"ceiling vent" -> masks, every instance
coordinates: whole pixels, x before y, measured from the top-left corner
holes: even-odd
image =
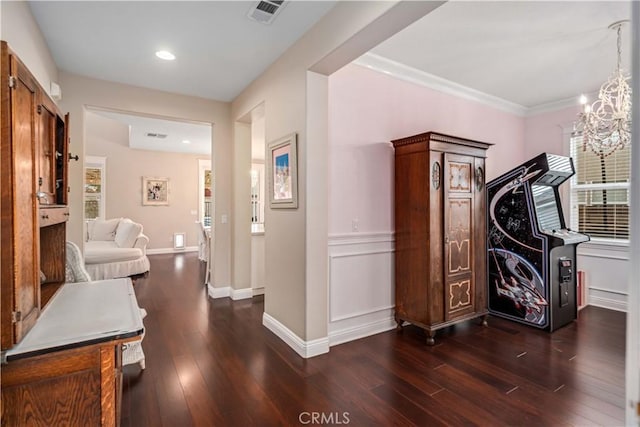
[[[270,24],[280,12],[284,6],[284,0],[261,0],[256,3],[253,6],[249,11],[247,15],[252,20],[265,24]]]
[[[145,134],[148,137],[161,139],[165,139],[167,136],[167,134],[155,133],[149,132]]]

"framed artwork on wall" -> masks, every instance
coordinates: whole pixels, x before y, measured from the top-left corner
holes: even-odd
[[[268,144],[267,174],[268,178],[269,205],[271,209],[294,209],[298,207],[297,180],[297,136],[295,132]]]
[[[169,205],[169,178],[163,177],[142,177],[142,205],[159,206],[164,206]]]

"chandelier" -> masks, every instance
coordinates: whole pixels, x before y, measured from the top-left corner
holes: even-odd
[[[631,141],[631,89],[627,81],[629,77],[623,71],[621,67],[621,26],[629,21],[625,20],[612,23],[609,28],[617,31],[617,65],[615,71],[601,87],[599,92],[598,99],[590,106],[585,95],[581,95],[580,102],[583,106],[583,111],[578,114],[578,119],[574,126],[573,135],[583,137],[583,150],[589,149],[601,157],[609,156],[618,149],[625,147]]]

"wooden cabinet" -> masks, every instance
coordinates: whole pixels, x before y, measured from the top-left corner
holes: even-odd
[[[18,343],[36,322],[41,308],[49,298],[41,298],[41,284],[46,286],[45,295],[50,296],[64,281],[66,223],[68,219],[67,198],[67,168],[68,144],[67,127],[68,117],[63,117],[58,108],[39,85],[27,68],[9,48],[5,42],[0,42],[0,105],[1,115],[0,171],[2,183],[0,193],[0,216],[2,245],[0,251],[2,265],[0,303],[1,349],[5,350]]]
[[[120,415],[122,380],[122,344],[134,340],[138,340],[144,329],[140,312],[130,279],[114,279],[94,282],[89,285],[82,283],[65,284],[42,312],[40,319],[22,341],[4,354],[6,362],[2,367],[2,426],[117,426]],[[100,316],[91,317],[86,314],[98,312]]]
[[[396,229],[395,272],[396,321],[400,329],[405,321],[423,328],[427,333],[427,344],[434,345],[435,331],[459,322],[487,315],[486,286],[486,199],[484,185],[486,151],[491,144],[429,132],[417,135],[392,141],[395,149],[395,225]]]

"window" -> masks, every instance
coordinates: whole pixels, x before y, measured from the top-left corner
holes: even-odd
[[[85,220],[105,219],[105,197],[106,193],[105,184],[106,158],[102,157],[87,156],[85,164],[84,201]]]
[[[203,202],[204,204],[202,221],[205,227],[211,227],[212,203],[212,178],[211,169],[204,170],[204,187]]]
[[[213,203],[213,186],[211,165],[211,161],[208,159],[198,159],[199,182],[198,187],[198,220],[206,227],[212,227]]]
[[[592,239],[603,239],[627,242],[629,238],[629,198],[630,176],[630,145],[607,156],[601,156],[588,149],[584,151],[582,143],[582,137],[572,137],[570,141],[572,158],[577,172],[571,180],[571,223],[572,229],[590,235]]]

